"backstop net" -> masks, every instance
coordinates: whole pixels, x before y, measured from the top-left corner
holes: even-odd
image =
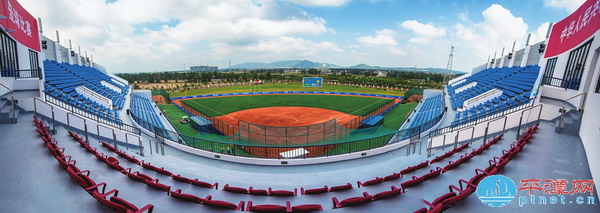
[[[268,126],[251,123],[245,121],[239,120],[238,133],[239,139],[250,144],[289,145],[309,144],[311,143],[336,141],[346,136],[351,130],[344,128],[334,119],[326,122],[304,126],[283,127],[273,126]]]

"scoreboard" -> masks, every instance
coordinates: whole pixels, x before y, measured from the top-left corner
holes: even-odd
[[[322,77],[304,77],[303,80],[303,86],[306,87],[322,87],[323,79]]]

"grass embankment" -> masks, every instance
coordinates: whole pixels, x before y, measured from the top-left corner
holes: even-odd
[[[387,113],[384,116],[384,127],[391,130],[397,130],[404,121],[417,105],[419,103],[415,102],[410,102],[412,103],[400,104],[395,108],[391,110]]]
[[[353,96],[323,95],[255,95],[251,96],[239,96],[195,99],[189,100],[183,100],[182,102],[192,107],[206,116],[213,117],[225,115],[237,111],[256,108],[268,107],[289,106],[311,107],[335,110],[353,115],[363,116],[393,101],[392,99],[387,99],[367,97]]]
[[[156,105],[160,108],[163,113],[179,132],[181,134],[190,136],[194,136],[198,135],[198,131],[195,130],[189,123],[187,124],[182,124],[180,123],[180,119],[184,116],[189,116],[175,105],[159,104]]]
[[[377,134],[373,134],[374,139],[364,140],[353,142],[345,143],[339,145],[327,152],[327,155],[335,155],[340,154],[360,151],[367,150],[385,145],[393,135],[390,134],[377,137],[376,138]],[[384,115],[384,122],[383,127],[390,130],[397,130],[413,109],[416,107],[417,103],[408,103],[406,104],[400,104],[389,112]]]
[[[349,92],[360,93],[377,94],[388,95],[403,96],[405,91],[360,87],[340,85],[324,85],[319,91],[336,92]],[[223,87],[219,88],[208,88],[196,90],[191,90],[183,92],[174,92],[170,93],[170,97],[175,97],[190,96],[208,94],[233,93],[252,92],[252,91],[249,85],[244,86]],[[302,84],[296,83],[290,83],[288,84],[267,84],[259,86],[261,92],[276,91],[306,91]],[[309,91],[317,91],[317,88],[310,88]]]

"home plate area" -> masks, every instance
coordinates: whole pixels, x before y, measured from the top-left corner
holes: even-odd
[[[285,158],[293,158],[305,155],[306,154],[310,153],[310,152],[303,148],[300,148],[296,149],[284,152],[278,154]]]

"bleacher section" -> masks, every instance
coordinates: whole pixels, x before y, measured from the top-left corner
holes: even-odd
[[[76,93],[66,93],[59,89],[45,82],[45,87],[44,92],[49,96],[65,103],[79,109],[93,114],[99,117],[120,125],[122,122],[118,117],[119,113],[103,106],[95,102],[90,99]]]
[[[122,109],[125,103],[126,95],[129,90],[129,86],[125,85],[121,85],[113,82],[111,77],[93,68],[76,65],[72,65],[65,63],[60,63],[50,60],[44,60],[45,74],[45,78],[47,85],[51,85],[55,89],[78,100],[85,101],[86,105],[92,104],[95,109],[99,103],[94,103],[77,92],[76,87],[83,86],[111,100],[115,109]],[[102,80],[120,89],[122,91],[116,91],[101,84]]]
[[[493,89],[497,89],[503,92],[501,96],[467,108],[461,112],[456,112],[453,124],[458,124],[495,114],[499,112],[503,111],[529,103],[530,93],[538,77],[540,67],[534,64],[533,66],[517,67],[492,68],[484,70],[466,78],[461,83],[453,85],[448,85],[447,89],[453,109],[463,109],[465,101],[485,93]],[[476,85],[462,91],[458,92],[455,90],[477,81]]]
[[[439,95],[432,96],[424,99],[421,104],[422,106],[418,108],[415,114],[408,124],[404,129],[409,129],[420,125],[433,119],[442,114],[445,109],[443,95],[439,94]],[[432,122],[424,126],[423,130],[429,129],[429,128],[433,127],[434,123]]]
[[[144,128],[151,131],[155,131],[154,125],[161,129],[165,128],[158,115],[154,109],[150,99],[145,98],[134,94],[132,97],[132,103],[130,106],[130,111],[135,116],[132,116],[137,123]]]

